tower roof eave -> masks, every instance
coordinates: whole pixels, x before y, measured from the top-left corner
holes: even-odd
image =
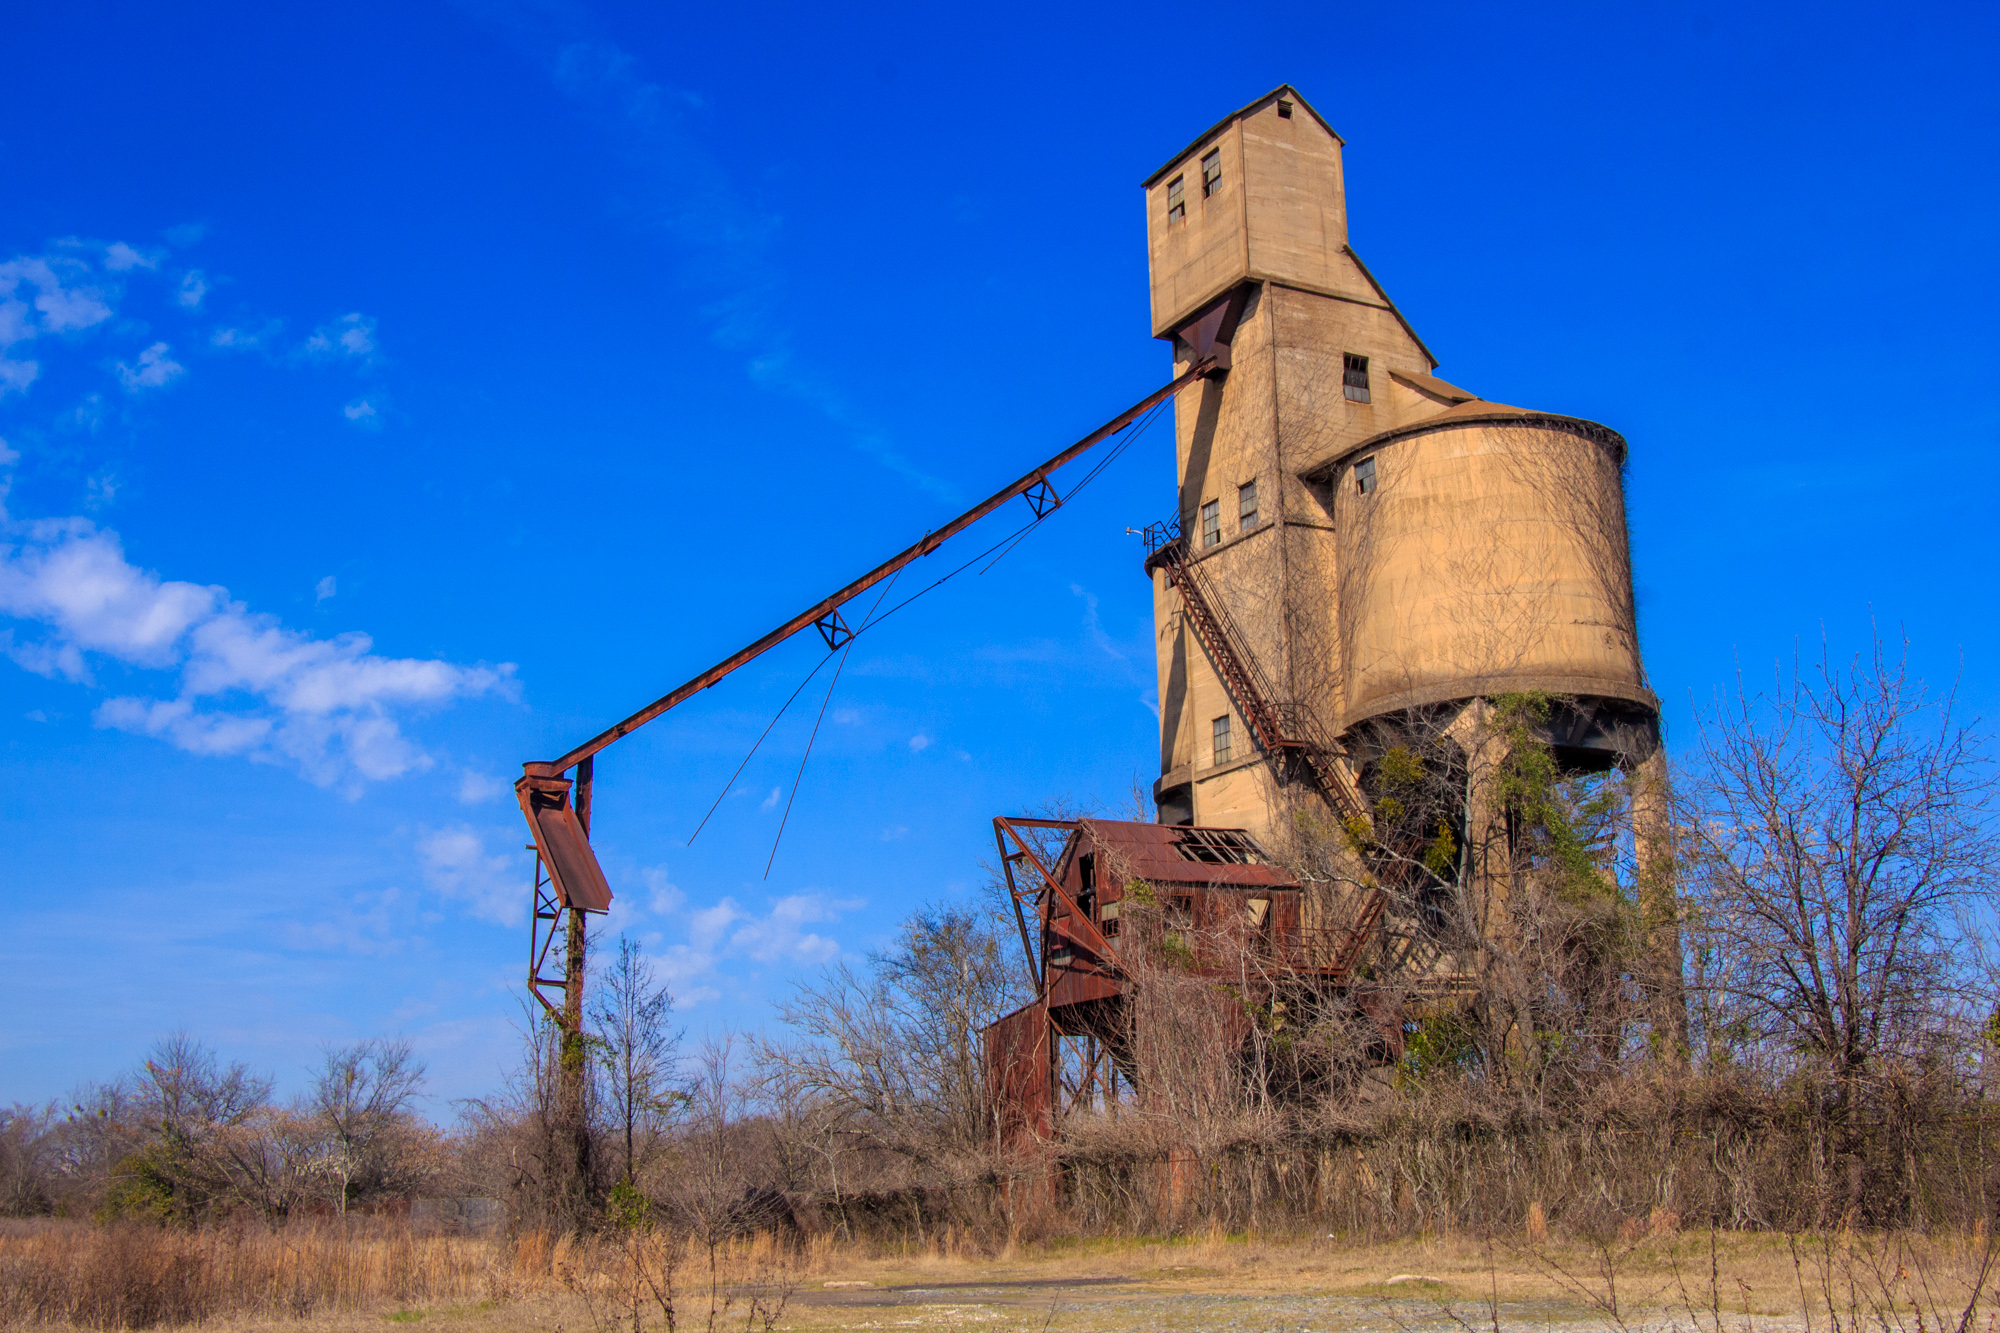
[[[1142,188],[1150,188],[1177,165],[1232,123],[1282,96],[1287,97],[1305,110],[1338,143],[1344,145],[1345,141],[1308,101],[1289,84],[1284,84],[1226,116],[1200,135],[1142,182]]]

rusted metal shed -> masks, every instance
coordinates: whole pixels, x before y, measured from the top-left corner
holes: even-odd
[[[1050,1138],[1056,1121],[1080,1098],[1111,1097],[1135,1038],[1128,1001],[1139,950],[1156,949],[1169,937],[1182,972],[1235,979],[1268,1000],[1282,978],[1335,986],[1344,983],[1376,920],[1368,911],[1337,930],[1308,930],[1301,925],[1302,885],[1244,830],[1090,819],[1068,821],[996,817],[994,830],[1037,998],[991,1025],[982,1033],[994,1131],[1000,1143],[1017,1145]],[[1082,1042],[1082,1061],[1066,1088],[1060,1075],[1065,1037]]]

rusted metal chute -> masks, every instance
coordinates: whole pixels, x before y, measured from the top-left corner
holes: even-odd
[[[1185,340],[1194,355],[1185,372],[1088,435],[880,565],[648,705],[554,760],[527,762],[515,788],[536,856],[528,989],[562,1033],[562,1103],[577,1136],[579,1159],[587,1152],[582,1127],[584,986],[588,947],[587,914],[607,912],[613,894],[590,845],[594,758],[599,752],[807,628],[818,627],[832,649],[842,646],[855,633],[841,616],[841,608],[1017,496],[1026,497],[1038,521],[1064,502],[1049,480],[1053,474],[1191,384],[1228,368],[1228,342],[1243,305],[1238,291],[1189,324]]]

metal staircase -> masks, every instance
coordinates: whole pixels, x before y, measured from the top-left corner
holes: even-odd
[[[1143,533],[1148,551],[1147,569],[1160,568],[1181,599],[1184,621],[1207,656],[1260,748],[1285,772],[1305,775],[1344,824],[1373,827],[1369,807],[1347,762],[1308,706],[1294,701],[1282,701],[1243,642],[1243,637],[1200,569],[1177,522],[1150,525]],[[1334,958],[1334,969],[1343,976],[1349,974],[1383,916],[1386,894],[1377,886],[1367,893],[1354,925]]]

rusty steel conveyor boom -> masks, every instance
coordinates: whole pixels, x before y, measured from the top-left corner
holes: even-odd
[[[1187,368],[1173,380],[1017,480],[925,536],[921,540],[643,708],[554,760],[527,762],[514,788],[538,854],[529,977],[530,991],[569,1031],[581,1030],[583,913],[607,911],[613,894],[589,844],[594,755],[812,625],[819,627],[831,648],[843,645],[855,633],[840,616],[842,606],[924,556],[1017,496],[1028,497],[1038,520],[1063,503],[1048,481],[1053,474],[1199,379],[1229,369],[1229,342],[1245,302],[1240,290],[1223,298],[1177,334],[1193,352]],[[547,975],[560,923],[567,916],[567,963],[561,975]],[[564,1004],[553,1004],[543,990],[560,990]],[[574,768],[575,782],[564,775]]]

